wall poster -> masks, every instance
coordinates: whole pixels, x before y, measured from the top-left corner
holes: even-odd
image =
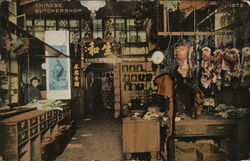
[[[71,97],[71,88],[70,63],[70,59],[68,58],[62,58],[52,57],[50,58],[46,58],[47,70],[46,68],[47,98],[50,99],[70,99]],[[45,31],[45,42],[66,55],[69,55],[69,32],[67,31]],[[53,56],[52,54],[46,51],[46,55],[49,56]]]

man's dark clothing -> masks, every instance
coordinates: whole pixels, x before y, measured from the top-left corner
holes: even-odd
[[[40,92],[39,88],[32,86],[31,86],[27,88],[25,92],[25,103],[29,103],[30,102],[34,99],[37,99],[38,100],[42,98]]]

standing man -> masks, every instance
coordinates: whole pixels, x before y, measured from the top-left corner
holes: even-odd
[[[40,79],[36,78],[38,77],[33,77],[30,81],[31,85],[28,87],[27,88],[25,91],[25,103],[28,103],[35,99],[38,100],[42,98],[41,96],[40,89],[39,90],[38,86],[40,83]]]

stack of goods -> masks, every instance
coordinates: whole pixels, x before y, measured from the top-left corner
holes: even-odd
[[[51,100],[48,99],[44,100],[34,100],[26,105],[25,106],[21,106],[22,108],[26,107],[27,108],[31,108],[35,107],[39,110],[58,110],[62,111],[63,109],[59,106],[65,105],[61,102],[63,101],[57,100]]]
[[[175,160],[178,161],[187,161],[185,160],[194,161],[227,161],[227,157],[225,153],[221,152],[218,147],[214,142],[213,140],[198,140],[194,143],[192,142],[188,142],[178,141],[179,140],[175,141]]]
[[[224,104],[219,104],[214,110],[216,111],[215,115],[218,116],[222,117],[223,118],[236,118],[244,116],[245,114],[249,114],[250,112],[249,108],[241,108],[237,107],[230,105],[232,106],[227,106]]]
[[[152,120],[159,119],[159,118],[164,116],[164,112],[160,112],[160,109],[157,107],[148,107],[148,111],[143,117],[143,119],[148,120]]]

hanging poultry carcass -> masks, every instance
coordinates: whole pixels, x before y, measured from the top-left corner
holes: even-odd
[[[238,49],[234,48],[230,49],[225,49],[223,54],[222,67],[223,70],[226,71],[227,74],[233,77],[240,77],[240,51]]]
[[[242,50],[242,63],[241,61],[242,67],[242,82],[250,82],[250,47],[244,47]]]
[[[174,49],[174,54],[177,60],[179,66],[177,70],[182,76],[184,78],[188,77],[189,71],[192,67],[193,67],[192,62],[190,59],[190,56],[193,51],[193,47],[189,46],[179,46]]]
[[[217,83],[216,82],[221,80],[222,63],[223,57],[223,51],[222,49],[218,49],[214,51],[213,54],[214,54],[213,57],[213,65],[214,63],[213,68],[214,66],[213,70],[212,79],[213,83]]]

